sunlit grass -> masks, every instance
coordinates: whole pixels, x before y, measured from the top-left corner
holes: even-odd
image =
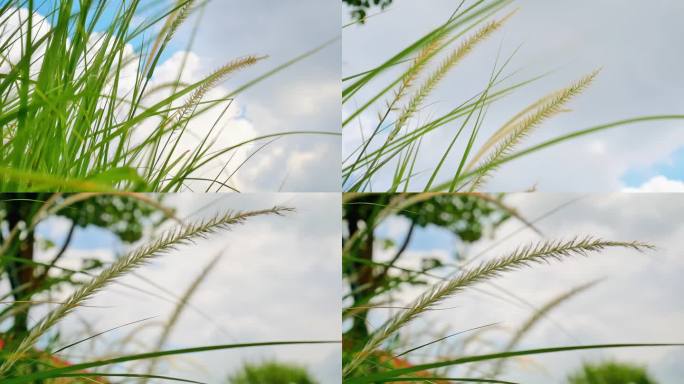
[[[0,191],[100,191],[123,190],[168,192],[188,189],[187,183],[199,184],[203,190],[222,191],[239,190],[233,177],[250,158],[252,143],[265,142],[281,136],[311,134],[335,135],[330,132],[278,132],[264,136],[241,138],[241,134],[233,132],[227,118],[233,99],[246,89],[317,52],[321,46],[301,55],[293,54],[292,60],[265,70],[266,52],[260,47],[254,47],[254,55],[235,58],[199,80],[187,83],[182,76],[202,17],[198,17],[176,74],[169,80],[155,80],[162,62],[168,55],[173,40],[192,13],[205,7],[206,1],[178,0],[173,2],[129,0],[123,1],[93,0],[84,1],[26,0],[5,0],[0,3],[0,184]],[[228,77],[241,70],[254,73],[253,79],[229,91],[222,91],[216,87]],[[228,145],[225,137],[238,137]],[[242,150],[243,156],[234,156]]]

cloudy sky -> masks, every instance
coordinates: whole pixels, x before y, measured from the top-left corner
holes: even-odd
[[[166,204],[177,209],[177,216],[186,220],[206,218],[228,210],[244,210],[269,208],[276,204],[295,208],[296,212],[283,217],[257,217],[227,232],[221,232],[193,246],[182,247],[138,270],[138,274],[177,295],[181,296],[195,277],[216,254],[223,253],[220,262],[202,283],[179,322],[166,348],[173,348],[257,341],[300,340],[340,340],[339,298],[341,294],[339,280],[340,272],[339,221],[341,204],[339,194],[316,194],[204,195],[183,194],[167,197]],[[121,280],[126,286],[118,284],[111,286],[92,300],[89,305],[107,308],[82,308],[60,325],[64,337],[78,339],[88,334],[152,316],[159,317],[148,321],[133,341],[121,347],[115,343],[135,329],[135,325],[98,337],[95,343],[95,351],[113,353],[120,347],[129,352],[149,350],[159,331],[158,322],[167,318],[175,306],[166,293],[135,276],[128,276]],[[211,352],[173,358],[160,366],[164,374],[219,384],[244,362],[274,359],[304,365],[323,383],[339,383],[341,358],[338,345],[261,348]],[[105,231],[89,228],[77,232],[61,266],[78,268],[81,258],[98,255],[108,260],[128,249]],[[41,224],[39,232],[59,244],[68,228],[68,221],[53,219]],[[93,359],[87,345],[73,351],[74,359]],[[167,299],[163,300],[144,292],[152,292]],[[32,313],[35,318],[40,317],[41,309]],[[39,258],[49,260],[50,255],[44,254]]]
[[[446,334],[496,322],[498,329],[484,335],[489,341],[502,346],[512,332],[532,314],[530,308],[506,297],[504,292],[515,294],[537,307],[572,288],[596,279],[604,279],[597,285],[565,302],[535,327],[519,345],[519,349],[581,344],[659,342],[683,342],[684,334],[681,325],[684,320],[684,304],[680,293],[684,288],[681,277],[684,272],[684,227],[680,224],[684,211],[684,198],[678,194],[602,194],[585,196],[569,194],[536,194],[508,195],[505,201],[530,221],[554,212],[534,224],[542,231],[543,238],[528,229],[517,232],[524,225],[514,220],[508,220],[494,235],[465,249],[448,234],[433,228],[416,231],[402,266],[413,268],[421,257],[430,256],[453,262],[452,256],[456,251],[465,252],[470,258],[482,254],[479,260],[503,256],[520,245],[545,239],[567,239],[577,236],[590,235],[610,240],[647,242],[657,246],[657,250],[641,254],[630,250],[610,249],[587,258],[578,258],[508,273],[495,281],[496,285],[484,284],[479,286],[485,293],[471,290],[445,301],[439,307],[452,309],[432,312],[412,324],[414,332],[427,329],[438,330]],[[684,373],[681,364],[684,354],[684,348],[651,348],[555,354],[520,359],[510,364],[503,378],[532,384],[563,383],[564,377],[584,360],[598,361],[613,359],[647,365],[652,374],[662,383],[678,383]],[[408,223],[400,218],[386,223],[381,231],[401,239]],[[408,303],[420,290],[405,291],[400,303]],[[377,324],[387,315],[377,310],[371,321]],[[518,233],[507,240],[501,240],[514,232]],[[394,254],[389,250],[387,258]]]
[[[293,58],[341,36],[339,25],[341,6],[339,0],[263,0],[257,1],[222,0],[208,2],[192,51],[199,56],[202,71],[210,71],[236,57],[252,54],[270,56],[263,63],[230,79],[226,84],[227,89],[241,84]],[[316,131],[339,132],[340,122],[340,80],[341,44],[339,38],[314,55],[271,78],[249,89],[237,98],[243,114],[257,135],[286,131]],[[261,191],[339,191],[340,140],[338,136],[314,136],[292,136],[278,140],[253,159],[241,174],[246,190]],[[190,20],[180,38],[187,37],[192,26]]]
[[[618,0],[555,2],[540,0],[516,0],[510,8],[519,10],[501,30],[458,66],[435,91],[419,117],[421,121],[440,114],[469,98],[486,84],[499,49],[504,57],[521,47],[507,69],[511,71],[521,70],[513,79],[522,80],[552,71],[546,78],[520,90],[503,102],[495,104],[488,110],[483,133],[490,133],[518,111],[545,94],[563,87],[595,69],[603,68],[598,78],[588,90],[569,105],[573,113],[565,113],[544,124],[525,143],[532,144],[575,130],[636,116],[663,114],[683,114],[684,102],[679,94],[684,87],[684,75],[680,69],[684,55],[677,48],[680,35],[684,35],[684,3],[676,0],[662,0],[647,2],[631,2],[628,7]],[[546,150],[502,167],[486,187],[492,190],[526,190],[535,185],[540,191],[616,191],[625,188],[640,188],[646,190],[682,190],[684,177],[684,121],[671,121],[640,124],[607,131]],[[351,75],[377,65],[443,22],[461,1],[454,0],[436,0],[420,1],[396,0],[386,13],[370,19],[366,25],[349,27],[343,33],[343,76]],[[441,154],[456,127],[446,126],[423,142],[421,148],[427,155],[420,157],[416,170],[430,169],[435,163],[435,152]],[[344,153],[349,153],[359,142],[358,123],[345,130],[343,141]],[[375,106],[361,121],[369,131],[380,106]],[[454,171],[451,167],[442,174],[443,179]],[[354,103],[366,100],[360,96]]]

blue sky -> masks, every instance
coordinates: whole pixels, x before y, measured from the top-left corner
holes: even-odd
[[[148,23],[157,18],[164,12],[168,12],[168,4],[172,3],[168,0],[155,0],[151,1],[143,2],[137,8],[144,12],[139,12],[140,18],[134,20],[133,26],[137,27]],[[107,2],[95,28],[96,32],[105,32],[114,18],[119,13],[122,8],[122,4],[131,2],[131,0],[127,0],[124,2]],[[54,14],[47,16],[48,13],[55,9],[52,0],[39,0],[34,2],[37,12],[42,15],[48,17],[48,19],[53,25],[58,15]],[[160,60],[163,61],[169,58],[174,52],[183,48],[182,35],[180,39],[175,39],[171,40],[165,51],[161,55]],[[136,48],[140,48],[140,45],[147,41],[156,37],[149,31],[134,38],[131,42]],[[80,3],[74,0],[72,14],[74,14],[78,11]],[[91,9],[91,19],[98,3],[96,0]],[[158,28],[163,24],[164,20],[162,20],[154,25]],[[150,31],[156,31],[155,26]]]
[[[646,182],[650,179],[656,176],[661,175],[673,180],[679,180],[684,181],[684,147],[683,147],[673,153],[666,159],[647,166],[639,167],[635,167],[627,171],[622,177],[622,179],[627,186],[636,187]]]
[[[90,225],[84,228],[78,228],[74,233],[70,243],[72,247],[81,250],[113,249],[119,251],[121,250],[123,245],[119,238],[109,231],[102,228]],[[57,247],[61,247],[64,243],[65,237],[70,225],[68,220],[63,218],[58,217],[56,218],[51,218],[39,224],[36,230],[38,235],[53,242]]]
[[[435,230],[434,226],[429,226],[425,228],[418,227],[414,231],[414,235],[412,236],[411,249],[419,251],[427,251],[435,249],[441,249],[451,251],[455,251],[457,243],[452,234],[446,231]],[[402,240],[394,238],[394,228],[391,228],[386,225],[383,225],[378,228],[377,234],[381,237],[395,239],[396,242]],[[403,230],[405,226],[395,222],[394,224],[398,226]]]

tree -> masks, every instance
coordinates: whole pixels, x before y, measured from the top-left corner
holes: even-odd
[[[657,382],[649,376],[647,369],[643,367],[625,363],[613,362],[604,362],[599,364],[586,363],[576,372],[572,374],[568,377],[568,384],[657,384]]]
[[[299,366],[272,361],[259,364],[245,364],[240,371],[229,378],[229,384],[314,384],[316,383],[309,375],[306,369]]]
[[[395,267],[408,248],[416,229],[435,226],[452,233],[454,237],[465,243],[471,243],[480,239],[487,228],[495,228],[508,219],[512,213],[498,198],[481,195],[427,194],[352,194],[343,204],[343,216],[347,229],[343,242],[343,276],[349,286],[347,299],[351,301],[349,308],[344,311],[343,316],[351,320],[352,326],[344,335],[344,349],[351,352],[357,348],[356,341],[365,341],[369,334],[367,323],[368,307],[379,296],[408,285],[422,285],[427,283],[425,276],[432,271],[444,266],[438,258],[424,258],[420,269],[414,270]],[[394,244],[394,239],[380,238],[376,232],[377,227],[388,215],[402,217],[409,220],[409,226],[399,244]],[[378,262],[374,250],[378,245],[395,250],[389,262]],[[455,254],[455,258],[463,258],[461,254]]]
[[[362,22],[364,22],[367,15],[367,11],[375,7],[379,7],[380,9],[384,9],[392,4],[392,0],[342,0],[352,9],[351,13],[353,18]]]
[[[57,195],[42,193],[5,193],[0,196],[0,228],[5,229],[0,231],[0,272],[9,279],[14,304],[1,309],[0,315],[13,314],[13,325],[5,340],[20,339],[27,331],[32,298],[39,293],[58,288],[64,285],[78,285],[79,281],[75,278],[76,273],[93,271],[102,266],[102,261],[96,258],[84,259],[79,271],[58,268],[57,263],[64,255],[71,244],[76,229],[94,226],[109,230],[121,240],[130,243],[140,239],[146,226],[160,224],[165,218],[156,206],[127,194]],[[52,240],[43,238],[36,234],[36,226],[46,212],[51,212],[49,216],[58,216],[69,220],[69,228],[62,242],[50,262],[42,263],[35,260],[35,251],[57,248]]]

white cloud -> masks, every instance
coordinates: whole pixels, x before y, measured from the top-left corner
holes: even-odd
[[[16,64],[21,59],[24,49],[23,42],[28,32],[28,27],[27,23],[29,16],[28,10],[24,8],[18,9],[10,6],[0,17],[0,43],[3,47],[3,53],[0,57],[0,73],[4,73],[8,72],[12,65]],[[44,37],[49,31],[50,25],[46,18],[36,13],[32,14],[32,36],[34,40]],[[38,59],[31,63],[31,72],[35,72],[41,65],[43,59]],[[38,48],[35,53],[35,57],[41,57],[45,51],[44,46]],[[16,33],[18,31],[22,32],[20,34]]]
[[[235,0],[209,2],[202,26],[199,30],[194,48],[198,53],[214,62],[229,60],[236,54],[262,54],[270,56],[257,70],[266,71],[318,46],[328,40],[340,35],[339,20],[343,3],[333,0],[304,0],[268,3],[268,12],[264,12],[264,3]],[[238,98],[242,103],[246,117],[252,122],[259,135],[291,131],[317,131],[340,132],[340,110],[341,94],[340,69],[341,43],[338,41],[241,93]],[[242,174],[243,178],[254,182],[247,191],[277,190],[282,185],[285,191],[310,191],[325,192],[340,191],[340,136],[292,135],[280,139],[252,158]],[[226,84],[229,89],[243,84],[261,73],[244,72],[229,79]],[[293,164],[303,165],[299,170],[290,168],[290,158],[294,158]]]
[[[656,193],[679,192],[684,192],[684,181],[672,180],[662,175],[658,175],[646,181],[638,187],[629,187],[623,188],[622,192],[639,193]]]
[[[187,132],[183,134],[173,152],[177,155],[195,150],[208,135],[212,150],[209,153],[233,146],[256,137],[256,131],[252,123],[240,114],[241,107],[238,100],[232,100],[227,111],[222,113],[227,104],[221,104],[193,118],[187,126]],[[177,51],[161,65],[155,73],[151,81],[153,87],[176,81],[179,73],[183,68],[181,82],[190,83],[196,82],[207,76],[212,69],[207,67],[202,58],[192,52]],[[233,151],[227,153],[205,165],[202,172],[194,174],[193,177],[198,177],[214,179],[227,161],[229,164],[217,179],[224,182],[246,158],[254,147],[254,143],[248,143]],[[136,136],[139,140],[145,140],[157,127],[158,122],[150,120],[138,129]],[[206,93],[203,100],[210,100],[223,97],[229,92],[225,86],[217,86]],[[241,172],[237,171],[227,183],[241,189],[249,189],[250,181],[241,178]],[[170,95],[171,90],[155,93],[153,97],[145,99],[145,103],[150,105]],[[189,181],[184,183],[193,190],[200,190],[208,184],[203,181]],[[180,107],[188,98],[183,98],[173,104]]]
[[[311,117],[316,115],[320,112],[319,108],[323,105],[327,105],[337,101],[340,97],[340,88],[339,81],[322,81],[317,83],[308,81],[310,82],[301,82],[296,84],[290,89],[282,91],[279,96],[284,110],[297,117]],[[332,130],[337,127],[329,127],[325,130]]]
[[[594,140],[589,143],[589,151],[593,154],[598,155],[602,155],[606,153],[606,146],[604,142],[600,140]]]

